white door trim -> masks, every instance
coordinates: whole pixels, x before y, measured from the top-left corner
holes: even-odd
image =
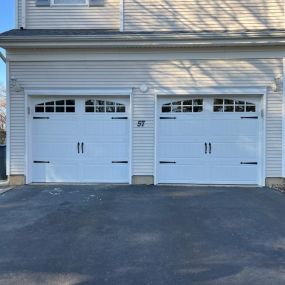
[[[260,156],[261,160],[259,180],[259,186],[265,186],[266,170],[266,113],[267,91],[266,87],[249,88],[251,87],[222,87],[200,88],[181,88],[159,89],[155,89],[155,131],[154,129],[155,137],[154,160],[155,161],[154,184],[157,185],[158,183],[157,179],[158,157],[157,145],[158,141],[158,132],[157,128],[158,122],[158,98],[166,96],[189,96],[202,95],[206,97],[213,96],[235,95],[246,96],[261,96],[261,100],[260,109],[261,117],[263,121],[260,125],[260,136],[261,140],[260,147]]]
[[[11,113],[10,108],[11,110],[11,103],[10,105],[11,100],[10,89],[10,62],[11,61],[7,60],[6,65],[6,175],[8,176],[8,180],[11,172],[10,166],[11,166],[10,160],[11,162],[11,126]]]
[[[128,183],[131,184],[132,182],[132,140],[133,135],[132,130],[132,88],[96,88],[94,89],[49,89],[29,90],[25,90],[25,107],[24,105],[25,113],[25,175],[27,184],[32,183],[31,170],[31,118],[32,108],[31,99],[36,96],[75,96],[79,97],[92,96],[129,96],[129,145],[129,179]]]

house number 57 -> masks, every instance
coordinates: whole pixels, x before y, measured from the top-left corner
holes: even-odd
[[[145,120],[139,120],[137,123],[137,127],[144,127],[145,123]]]

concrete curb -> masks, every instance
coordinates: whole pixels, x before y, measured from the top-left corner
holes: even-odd
[[[15,186],[9,186],[1,188],[0,189],[0,195],[1,195],[15,188]]]

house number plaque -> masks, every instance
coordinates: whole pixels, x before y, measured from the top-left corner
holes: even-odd
[[[137,127],[144,127],[145,126],[145,122],[147,121],[143,120],[139,120],[137,123]]]

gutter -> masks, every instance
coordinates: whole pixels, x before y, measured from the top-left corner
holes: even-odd
[[[254,39],[199,39],[201,40],[193,39],[182,39],[146,40],[111,39],[96,39],[79,37],[81,38],[53,38],[49,37],[39,38],[22,38],[4,39],[0,37],[0,46],[4,48],[38,48],[57,48],[61,47],[68,48],[86,47],[101,48],[132,48],[130,47],[139,48],[177,48],[214,47],[235,47],[278,46],[285,46],[285,37],[276,39],[272,38]]]
[[[23,34],[17,35],[0,35],[0,46],[7,48],[38,48],[46,48],[44,47],[57,48],[61,47],[68,48],[88,47],[101,48],[128,48],[132,47],[145,48],[154,47],[152,48],[184,47],[188,48],[203,47],[234,47],[277,46],[285,46],[285,32],[259,33],[245,33],[247,34],[233,33],[229,35],[221,33],[211,34],[207,33],[201,34],[141,34],[137,33],[95,34],[87,34],[83,35],[75,34],[61,34],[53,35],[48,33],[44,35],[28,35]]]
[[[0,57],[3,61],[6,65],[6,58],[2,53],[0,50]]]

